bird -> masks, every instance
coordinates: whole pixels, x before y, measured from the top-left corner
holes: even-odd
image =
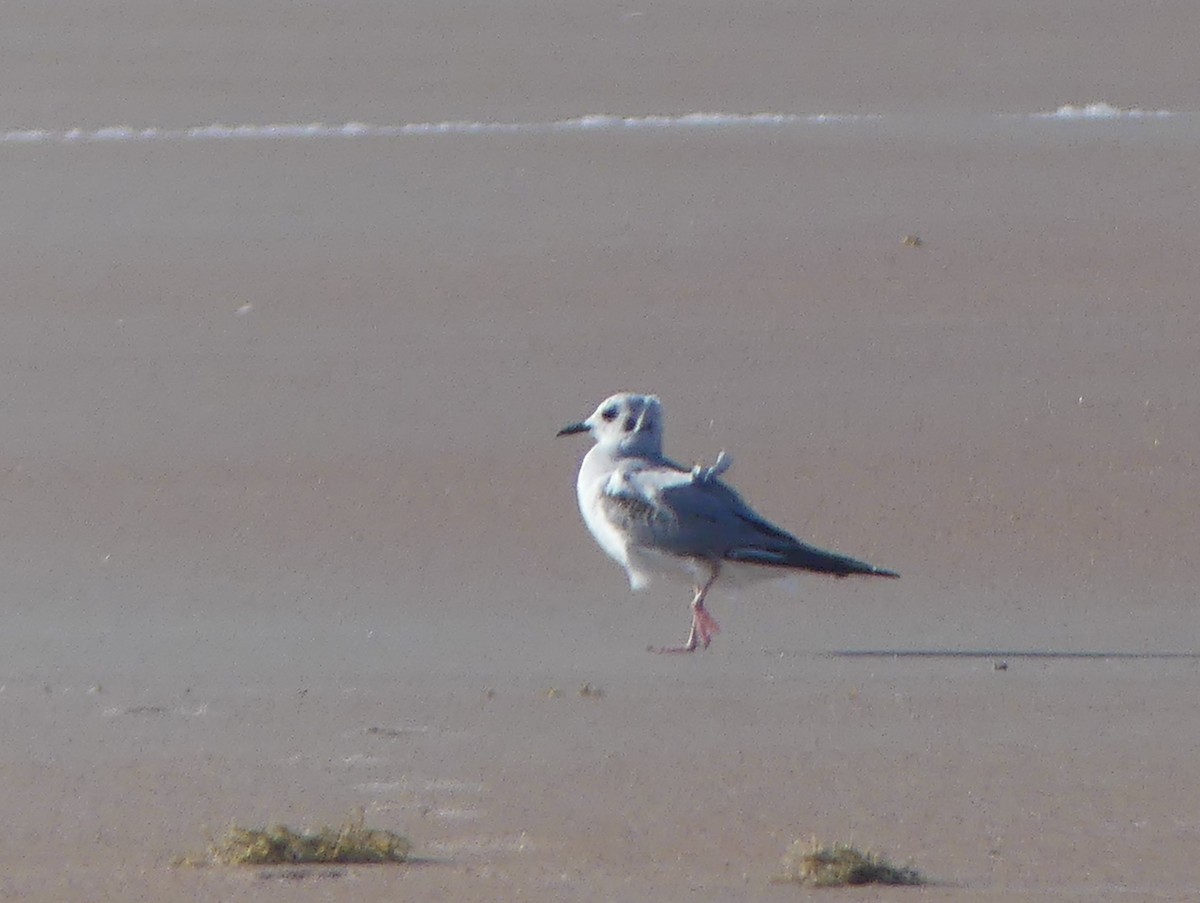
[[[705,604],[708,593],[722,575],[736,583],[806,571],[841,577],[857,574],[898,579],[899,573],[808,544],[760,516],[721,477],[733,462],[722,450],[712,466],[683,467],[663,455],[664,410],[657,395],[622,392],[606,398],[589,417],[559,429],[557,437],[589,433],[595,443],[582,460],[576,484],[579,509],[586,525],[599,546],[626,570],[632,591],[644,589],[655,576],[684,576],[692,580],[691,625],[684,645],[650,649],[655,652],[690,653],[701,647],[707,649],[720,628]]]

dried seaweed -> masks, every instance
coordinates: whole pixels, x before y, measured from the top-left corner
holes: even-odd
[[[217,864],[246,865],[313,863],[398,863],[407,861],[412,846],[407,839],[390,831],[367,828],[361,818],[351,820],[337,828],[325,827],[315,832],[299,832],[282,825],[274,825],[264,829],[250,829],[233,826],[222,837],[209,845],[209,858]]]
[[[814,838],[811,842],[795,841],[783,859],[783,873],[778,876],[778,881],[799,883],[813,887],[833,887],[872,884],[901,885],[916,885],[926,883],[914,868],[896,866],[880,855],[868,851],[864,852],[849,844],[820,845]]]

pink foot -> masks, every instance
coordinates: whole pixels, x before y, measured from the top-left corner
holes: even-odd
[[[656,654],[669,654],[690,653],[695,651],[696,646],[693,642],[682,646],[670,647],[657,647],[651,646],[647,647],[647,651]]]
[[[695,651],[701,644],[706,650],[711,642],[714,635],[720,631],[719,625],[701,604],[693,608],[693,621],[687,642],[683,646],[673,647],[649,647],[648,651],[660,654],[690,653]]]
[[[695,608],[693,614],[693,630],[704,648],[708,648],[712,639],[720,630],[719,626],[715,620],[702,605]]]

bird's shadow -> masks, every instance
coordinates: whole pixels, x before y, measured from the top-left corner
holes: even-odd
[[[955,659],[989,659],[1082,660],[1169,660],[1200,661],[1200,652],[1107,650],[1003,649],[866,649],[837,649],[822,653],[823,657],[834,658]]]

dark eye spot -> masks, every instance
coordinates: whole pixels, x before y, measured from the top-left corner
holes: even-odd
[[[618,410],[614,407],[610,407],[601,412],[602,419],[607,422],[611,422],[617,418]]]
[[[625,421],[624,428],[626,432],[631,432],[635,429],[636,425],[636,419],[632,417],[628,417]]]

